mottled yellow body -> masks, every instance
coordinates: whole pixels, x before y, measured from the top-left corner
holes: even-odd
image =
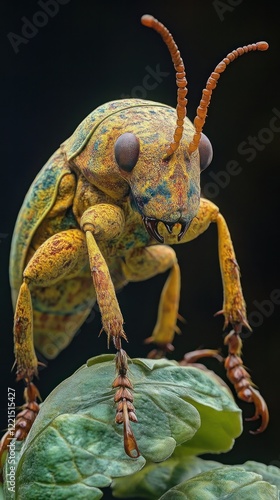
[[[163,160],[166,142],[172,135],[177,117],[173,109],[161,104],[136,100],[124,100],[106,104],[90,115],[52,157],[35,180],[26,198],[15,229],[11,261],[11,281],[15,301],[21,284],[20,273],[24,279],[24,287],[29,286],[32,299],[29,315],[34,327],[22,331],[23,343],[18,332],[15,347],[19,379],[35,371],[34,354],[31,362],[24,352],[27,344],[31,353],[34,339],[36,347],[48,358],[54,357],[66,347],[89,313],[97,297],[105,331],[109,337],[125,337],[115,290],[124,286],[127,282],[144,280],[170,269],[171,273],[161,296],[158,319],[150,340],[161,346],[171,345],[176,329],[180,290],[180,274],[174,250],[168,245],[178,244],[179,217],[186,219],[190,225],[180,243],[190,241],[206,230],[211,222],[217,222],[220,263],[224,286],[224,312],[226,321],[246,323],[245,305],[241,289],[238,269],[229,233],[222,217],[213,203],[200,198],[199,177],[199,155],[196,151],[190,159],[186,149],[194,127],[187,120],[180,147],[168,162]],[[114,143],[123,132],[133,130],[140,142],[140,152],[136,167],[130,172],[124,172],[119,168],[114,156]],[[159,219],[158,227],[165,244],[160,244],[148,234],[142,216]],[[20,322],[23,298],[15,310],[15,321]],[[164,221],[172,224],[172,232],[167,231]]]

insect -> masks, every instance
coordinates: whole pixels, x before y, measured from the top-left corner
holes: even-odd
[[[126,339],[116,291],[131,281],[142,281],[170,269],[169,275],[161,295],[156,326],[148,341],[157,346],[151,355],[160,356],[172,350],[172,342],[176,331],[180,290],[180,272],[173,245],[190,241],[205,231],[212,222],[218,225],[219,257],[224,289],[224,301],[221,313],[225,319],[225,328],[232,328],[224,339],[229,351],[225,363],[228,376],[241,399],[255,403],[254,419],[261,418],[261,424],[256,432],[264,431],[268,422],[268,411],[262,396],[255,388],[242,363],[240,334],[243,327],[250,329],[246,316],[246,308],[241,287],[239,270],[227,225],[217,206],[200,196],[200,172],[208,166],[212,159],[212,145],[202,132],[213,89],[229,63],[245,53],[269,48],[266,42],[253,43],[230,52],[215,68],[207,82],[193,124],[186,118],[187,82],[183,61],[172,36],[164,25],[150,15],[144,15],[142,23],[158,32],[169,49],[176,72],[177,94],[177,109],[160,103],[138,99],[123,99],[107,103],[94,110],[52,156],[36,177],[27,194],[16,223],[11,250],[10,278],[14,308],[14,346],[17,380],[25,381],[25,409],[33,422],[39,409],[37,402],[39,394],[33,382],[39,368],[35,347],[48,359],[56,357],[69,343],[89,314],[95,302],[99,305],[103,329],[116,348],[116,377],[114,381],[116,410],[116,423],[123,424],[125,452],[133,458],[140,454],[131,423],[137,421],[133,398],[133,387],[128,374],[128,359],[121,342]],[[188,357],[188,363],[200,358],[206,351],[199,351]],[[25,418],[22,411],[17,420],[18,429]],[[8,441],[4,436],[2,443],[2,453]],[[18,433],[18,439],[24,439],[26,431]],[[214,351],[207,351],[208,355],[215,355]]]

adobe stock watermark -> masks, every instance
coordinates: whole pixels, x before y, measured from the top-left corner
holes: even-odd
[[[273,108],[272,111],[272,116],[267,127],[263,127],[255,136],[249,136],[237,146],[237,151],[240,156],[244,156],[247,163],[253,162],[259,152],[264,150],[268,144],[270,144],[274,139],[276,135],[280,133],[280,110]],[[242,172],[243,168],[240,161],[232,159],[233,160],[228,161],[224,169],[217,172],[207,172],[207,174],[212,180],[211,182],[207,182],[203,187],[203,195],[210,199],[217,197],[220,192],[220,190],[225,188],[230,184],[231,178],[237,176]]]
[[[41,10],[36,11],[32,17],[32,19],[28,19],[25,15],[20,19],[23,23],[21,30],[21,35],[10,31],[7,35],[7,37],[16,55],[19,53],[19,48],[22,44],[25,45],[38,34],[40,28],[45,27],[48,23],[50,18],[54,18],[58,13],[60,9],[60,6],[68,4],[71,0],[39,0],[37,3]]]
[[[142,80],[142,84],[134,86],[129,94],[123,94],[119,97],[124,98],[133,98],[146,99],[148,92],[155,90],[163,80],[163,79],[169,77],[170,73],[165,71],[161,71],[159,63],[154,69],[147,65],[145,68],[146,73]]]
[[[235,9],[238,6],[244,1],[242,0],[229,0],[225,1],[219,0],[213,0],[212,4],[220,20],[220,21],[224,21],[226,12],[227,13],[232,13]]]
[[[268,318],[272,316],[275,310],[275,306],[280,305],[280,289],[273,289],[270,294],[269,297],[261,301],[254,300],[253,302],[254,310],[250,311],[248,315],[248,322],[250,326],[251,326],[253,330],[258,327],[262,326],[266,318]],[[252,332],[248,331],[240,334],[241,338],[247,338],[251,336]]]
[[[8,387],[7,390],[8,401],[7,404],[7,421],[8,437],[9,443],[7,446],[8,450],[7,467],[7,472],[6,476],[7,484],[8,491],[15,493],[16,479],[16,462],[15,439],[15,427],[16,417],[15,394],[15,389]]]

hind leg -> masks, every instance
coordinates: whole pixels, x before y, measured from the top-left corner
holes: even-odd
[[[123,272],[128,281],[142,281],[161,273],[165,272],[170,268],[170,272],[163,289],[160,298],[157,321],[151,337],[145,340],[148,343],[155,343],[158,348],[149,355],[152,357],[160,357],[168,351],[174,350],[172,344],[175,333],[180,331],[177,325],[178,312],[180,296],[180,271],[175,252],[171,247],[163,245],[149,246],[151,247],[138,248],[134,250],[127,256],[123,266]]]

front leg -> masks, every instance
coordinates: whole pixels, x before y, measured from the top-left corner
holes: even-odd
[[[81,229],[85,232],[91,273],[98,303],[100,310],[103,328],[107,335],[108,339],[108,346],[112,336],[115,346],[121,338],[126,338],[123,328],[123,318],[119,306],[114,287],[106,261],[99,248],[97,241],[104,241],[113,239],[121,234],[124,224],[124,218],[122,210],[116,206],[108,204],[99,204],[87,209],[82,216],[80,222]]]
[[[246,306],[242,291],[239,268],[237,262],[232,242],[228,228],[224,218],[219,212],[218,207],[208,200],[201,198],[199,210],[196,216],[192,221],[189,228],[184,236],[179,243],[185,243],[191,241],[208,229],[209,225],[213,222],[217,224],[218,234],[218,247],[220,267],[223,285],[223,291],[224,297],[222,310],[215,314],[224,314],[225,320],[225,328],[230,322],[235,330],[240,332],[243,325],[250,330],[246,314]],[[178,244],[177,236],[172,234],[166,236],[166,241],[171,244]]]
[[[223,309],[215,315],[223,314],[225,319],[224,329],[230,324],[232,325],[236,333],[240,333],[243,325],[251,331],[251,329],[248,323],[246,312],[246,306],[242,291],[240,279],[240,270],[235,255],[233,246],[228,228],[224,218],[220,213],[218,213],[214,222],[216,222],[218,230],[218,245],[220,266],[222,277],[224,294]]]
[[[116,423],[124,425],[124,447],[126,454],[132,458],[136,458],[140,455],[135,437],[129,421],[138,422],[133,404],[132,384],[127,375],[128,369],[128,361],[126,352],[122,348],[121,338],[126,340],[126,336],[123,328],[123,318],[119,306],[114,287],[107,264],[96,240],[106,241],[111,240],[120,235],[124,227],[124,215],[121,209],[115,205],[107,204],[99,204],[87,209],[82,216],[80,223],[82,230],[85,232],[91,273],[102,320],[103,329],[106,333],[108,338],[108,345],[112,337],[117,352],[115,360],[117,374],[112,386],[117,390],[115,394],[114,400],[117,404]]]
[[[268,410],[264,400],[258,391],[253,387],[254,385],[248,373],[245,369],[242,362],[241,355],[242,342],[240,336],[243,326],[251,330],[247,320],[246,307],[241,287],[239,267],[237,263],[235,254],[229,231],[226,222],[216,206],[211,202],[202,198],[198,214],[192,222],[189,229],[185,235],[182,242],[190,241],[206,230],[211,222],[216,222],[218,231],[218,246],[220,267],[222,276],[224,297],[222,310],[216,314],[223,314],[225,318],[224,328],[231,324],[233,329],[225,338],[224,344],[228,346],[228,355],[225,361],[225,366],[227,370],[227,376],[234,386],[240,399],[254,403],[256,410],[253,419],[261,417],[262,422],[257,432],[262,432],[267,426],[269,418]]]

